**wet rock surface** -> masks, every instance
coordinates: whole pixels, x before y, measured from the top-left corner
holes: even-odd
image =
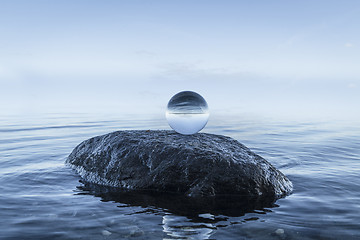
[[[172,131],[119,131],[88,139],[77,146],[65,161],[78,172],[85,182],[111,187],[122,188],[133,190],[145,190],[163,192],[174,192],[192,197],[232,195],[239,195],[243,198],[259,198],[276,199],[292,192],[292,184],[287,177],[265,160],[234,139],[225,136],[202,133],[191,135],[182,135]]]

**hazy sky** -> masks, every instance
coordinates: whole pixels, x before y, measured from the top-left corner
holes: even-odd
[[[0,99],[2,112],[17,112],[48,109],[101,109],[105,107],[114,108],[119,112],[144,111],[160,112],[172,95],[182,90],[195,90],[207,99],[211,111],[228,111],[264,113],[279,112],[286,114],[325,114],[359,116],[360,90],[360,1],[302,1],[165,1],[99,1],[64,0],[58,1],[0,0]]]

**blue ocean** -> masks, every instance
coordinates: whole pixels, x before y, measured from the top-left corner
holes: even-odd
[[[228,213],[205,212],[193,214],[191,208],[181,211],[174,206],[163,203],[159,197],[152,201],[150,196],[133,194],[112,198],[97,194],[85,188],[78,174],[64,164],[66,158],[77,145],[88,138],[118,130],[151,129],[170,129],[164,117],[150,114],[140,115],[133,114],[125,115],[77,113],[49,113],[45,114],[24,115],[18,114],[1,116],[0,124],[0,239],[178,239],[360,239],[360,127],[358,122],[342,120],[295,120],[249,116],[210,117],[209,123],[201,132],[225,135],[236,139],[267,160],[285,174],[293,182],[294,190],[292,194],[275,202],[272,206],[244,211],[240,209],[229,209]]]

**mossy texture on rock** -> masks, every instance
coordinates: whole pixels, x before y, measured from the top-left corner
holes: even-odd
[[[279,171],[264,159],[251,151],[241,143],[229,137],[203,133],[192,135],[181,135],[172,131],[118,131],[101,136],[94,137],[79,144],[67,158],[66,163],[75,169],[85,181],[101,185],[137,190],[152,190],[164,192],[176,192],[191,196],[240,195],[244,197],[255,197],[278,198],[286,195],[292,191],[292,183]]]

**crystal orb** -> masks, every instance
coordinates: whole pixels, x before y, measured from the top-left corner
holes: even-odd
[[[181,134],[188,135],[194,134],[198,132],[204,128],[208,121],[209,116],[209,112],[207,103],[203,97],[197,93],[192,91],[182,91],[173,96],[170,100],[167,106],[166,117],[168,123],[172,129]]]

